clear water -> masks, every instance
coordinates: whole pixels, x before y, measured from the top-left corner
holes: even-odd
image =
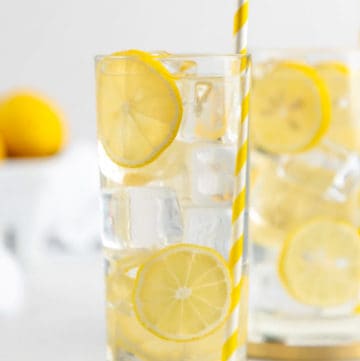
[[[163,339],[148,331],[137,319],[134,313],[132,297],[136,275],[140,266],[156,251],[170,245],[184,242],[213,248],[227,259],[231,242],[231,210],[234,168],[238,128],[239,100],[240,96],[237,81],[211,77],[191,77],[177,81],[183,99],[184,115],[178,135],[169,148],[150,164],[136,169],[121,168],[108,157],[100,142],[99,147],[100,167],[102,190],[103,238],[106,261],[108,352],[108,360],[179,361],[191,360],[202,361],[218,361],[221,357],[221,351],[225,336],[225,326],[202,339],[186,342],[174,342]],[[246,330],[246,309],[242,309],[241,336],[245,340]],[[241,360],[246,356],[243,346],[236,357]],[[243,275],[246,275],[246,258],[243,262]],[[224,124],[225,112],[228,116]]]

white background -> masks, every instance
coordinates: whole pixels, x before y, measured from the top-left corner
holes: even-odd
[[[0,94],[15,87],[31,87],[42,91],[56,100],[67,114],[75,138],[94,135],[95,123],[93,70],[93,55],[100,53],[129,48],[156,49],[165,49],[171,52],[228,52],[233,50],[231,31],[235,2],[231,0],[66,0],[59,1],[46,0],[0,0]],[[358,47],[360,32],[360,0],[250,0],[250,47]]]

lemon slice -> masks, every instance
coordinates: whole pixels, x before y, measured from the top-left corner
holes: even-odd
[[[182,116],[182,105],[179,91],[171,75],[163,65],[149,54],[138,50],[128,50],[130,51],[119,52],[100,60],[97,66],[97,72],[98,92],[97,96],[98,108],[98,129],[100,142],[111,159],[120,166],[137,168],[145,165],[156,159],[172,142],[177,134]]]
[[[268,70],[258,73],[253,82],[251,115],[253,136],[255,144],[260,148],[273,153],[291,153],[304,151],[316,145],[328,129],[330,118],[330,98],[325,84],[323,80],[312,67],[304,64],[284,61],[276,64]]]
[[[338,62],[333,61],[329,62],[323,63],[317,65],[316,68],[320,76],[324,79],[330,94],[332,108],[331,125],[327,136],[334,142],[353,149],[357,147],[359,142],[359,128],[356,123],[352,123],[351,94],[351,78],[350,69],[345,64]]]
[[[360,238],[356,228],[350,224],[326,219],[319,219],[308,223],[296,232],[285,243],[279,261],[279,275],[285,287],[294,298],[303,303],[315,306],[328,307],[340,305],[352,300],[356,299],[360,286]]]
[[[202,338],[214,332],[223,324],[228,314],[231,301],[231,276],[226,262],[221,255],[211,248],[197,246],[189,244],[180,244],[162,249],[149,259],[139,270],[135,281],[134,296],[134,309],[139,322],[152,333],[163,339],[175,341],[189,341]]]

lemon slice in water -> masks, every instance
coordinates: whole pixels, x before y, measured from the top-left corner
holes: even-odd
[[[202,338],[212,333],[222,325],[226,319],[230,309],[232,283],[229,269],[223,257],[213,249],[189,244],[179,244],[164,248],[154,255],[139,269],[135,283],[134,296],[134,309],[139,322],[152,333],[163,339],[178,341],[189,341]]]
[[[166,68],[149,54],[138,50],[128,50],[105,57],[98,62],[97,69],[98,92],[97,96],[98,110],[98,129],[100,141],[107,154],[113,161],[121,166],[134,168],[141,167],[155,160],[172,142],[176,136],[182,116],[182,106],[180,94],[173,78]]]
[[[348,223],[326,219],[318,219],[304,225],[285,242],[279,261],[279,276],[285,287],[294,298],[303,303],[321,307],[328,307],[340,305],[355,300],[360,289],[360,239],[357,228]]]
[[[324,81],[313,68],[305,64],[284,61],[265,68],[259,75],[254,77],[252,93],[251,119],[252,123],[252,135],[256,146],[272,153],[294,153],[306,150],[316,145],[328,129],[330,121],[331,106],[329,94]]]

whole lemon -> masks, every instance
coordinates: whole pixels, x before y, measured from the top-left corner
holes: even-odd
[[[63,117],[58,109],[48,100],[41,96],[28,92],[18,92],[3,98],[0,102],[0,132],[3,136],[5,143],[8,156],[21,157],[27,157],[48,156],[56,153],[62,149],[66,139],[66,127]]]

